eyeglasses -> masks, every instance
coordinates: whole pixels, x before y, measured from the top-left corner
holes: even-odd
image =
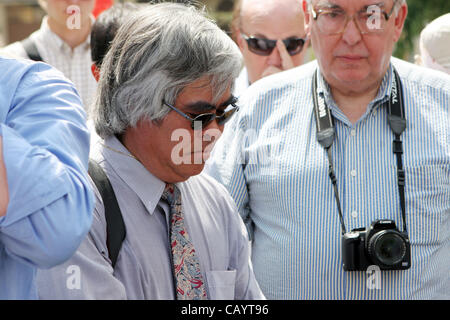
[[[319,31],[324,34],[333,35],[343,33],[346,28],[349,21],[354,20],[356,25],[361,33],[362,34],[382,32],[385,28],[390,17],[393,13],[397,1],[395,0],[392,8],[388,14],[377,5],[371,5],[353,15],[349,16],[345,11],[340,8],[311,9],[313,19],[316,21]]]
[[[198,115],[193,118],[186,114],[167,102],[163,101],[164,104],[185,118],[191,121],[191,126],[194,130],[198,129],[202,130],[209,125],[212,121],[217,120],[218,125],[223,125],[230,120],[230,119],[240,108],[236,105],[237,99],[236,97],[232,96],[227,102],[222,105],[227,106],[225,110],[227,110],[229,105],[233,107],[227,111],[217,111],[222,113],[219,115],[212,113],[205,113]],[[213,109],[217,109],[216,107],[211,105],[210,108]]]
[[[243,33],[241,33],[242,38],[247,42],[249,50],[254,53],[258,55],[265,56],[269,56],[272,52],[276,45],[277,40],[273,40],[269,39],[253,37],[254,36],[248,36]],[[282,40],[286,48],[288,53],[292,56],[297,54],[301,52],[306,41],[306,38],[288,38],[283,40]]]

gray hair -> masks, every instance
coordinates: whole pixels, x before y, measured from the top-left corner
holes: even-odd
[[[217,103],[230,87],[232,91],[234,82],[240,72],[242,61],[240,51],[234,42],[211,20],[205,16],[205,12],[192,6],[175,3],[161,3],[151,5],[136,13],[121,26],[101,66],[101,74],[93,114],[96,131],[103,138],[116,134],[122,134],[127,128],[135,126],[139,120],[144,119],[158,122],[171,110],[163,105],[163,100],[172,105],[184,88],[198,80],[208,80],[213,92],[213,103]]]

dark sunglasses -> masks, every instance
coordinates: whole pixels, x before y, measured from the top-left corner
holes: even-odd
[[[248,36],[241,32],[242,37],[247,42],[249,50],[254,53],[258,55],[265,56],[269,56],[272,52],[276,45],[277,40],[273,40],[269,39],[253,37],[254,36]],[[303,48],[307,38],[288,38],[283,40],[282,40],[286,48],[288,53],[292,56],[297,54],[301,52]]]
[[[199,129],[203,130],[203,128],[207,127],[212,121],[217,120],[217,123],[222,126],[223,125],[230,120],[230,119],[240,108],[236,105],[237,99],[236,97],[232,96],[227,102],[222,105],[227,106],[231,105],[233,108],[227,111],[222,112],[220,115],[213,113],[206,113],[198,115],[193,118],[188,115],[167,102],[163,101],[164,104],[185,118],[191,121],[191,125],[192,129]],[[211,105],[210,108],[213,109],[217,109],[216,107]],[[199,126],[194,124],[199,123],[201,124],[200,128]]]

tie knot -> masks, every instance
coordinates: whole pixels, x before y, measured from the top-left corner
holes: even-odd
[[[174,184],[170,183],[166,183],[165,190],[164,188],[164,193],[169,193],[173,194],[174,192]]]
[[[167,183],[163,192],[162,197],[165,200],[171,205],[173,205],[176,200],[178,200],[180,194],[178,189],[175,185],[171,183]]]

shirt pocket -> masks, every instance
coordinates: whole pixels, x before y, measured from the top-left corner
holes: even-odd
[[[450,167],[445,165],[421,165],[423,166],[405,167],[406,188],[405,192],[406,196],[406,214],[407,226],[411,244],[422,245],[437,245],[442,241],[443,235],[439,234],[444,231],[441,225],[444,220],[444,216],[450,214]]]
[[[208,286],[211,300],[233,300],[235,292],[236,270],[229,270],[225,271],[209,271],[206,273]]]

